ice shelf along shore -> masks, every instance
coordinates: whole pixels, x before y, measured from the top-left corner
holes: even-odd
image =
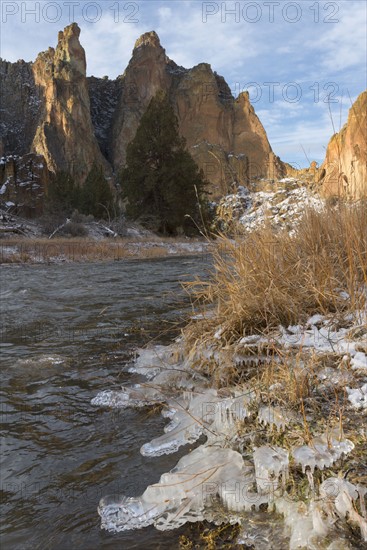
[[[248,515],[260,510],[282,514],[291,550],[305,548],[335,549],[362,548],[367,541],[366,498],[366,474],[349,478],[348,473],[359,462],[365,465],[365,456],[367,433],[365,425],[367,376],[366,339],[350,338],[359,331],[331,326],[320,316],[314,316],[303,326],[280,328],[277,335],[278,349],[288,350],[287,363],[295,379],[301,369],[304,383],[314,383],[308,402],[302,402],[300,407],[281,398],[282,379],[276,379],[266,391],[258,375],[230,386],[213,388],[210,376],[193,368],[193,358],[188,359],[182,352],[182,342],[139,350],[131,372],[141,375],[140,383],[99,393],[91,402],[96,406],[116,408],[162,406],[162,414],[168,421],[163,433],[141,447],[141,454],[148,458],[174,453],[182,446],[194,443],[194,448],[181,458],[170,472],[163,474],[158,482],[148,486],[140,497],[119,496],[101,498],[98,509],[102,528],[115,532],[141,528],[152,525],[161,530],[175,529],[186,523],[206,520],[216,525],[227,523],[241,525],[242,534],[247,531]],[[269,367],[269,358],[263,358],[267,337],[243,337],[236,347],[231,362],[238,369],[247,369],[249,354],[258,371]],[[324,396],[334,396],[339,413],[334,415],[329,401],[325,401],[327,421],[319,420],[317,415]],[[220,347],[200,351],[206,360],[221,361]],[[322,363],[327,354],[333,353],[334,367]],[[271,360],[275,369],[283,359],[275,354]],[[302,360],[290,354],[302,348]],[[259,357],[254,356],[254,346],[258,346]]]

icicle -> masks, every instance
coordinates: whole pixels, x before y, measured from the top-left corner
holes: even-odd
[[[305,473],[306,467],[309,467],[313,473],[316,467],[322,470],[326,467],[329,467],[344,454],[347,454],[354,449],[354,445],[349,439],[339,440],[337,431],[334,431],[329,434],[325,434],[319,437],[313,439],[310,445],[301,446],[294,449],[292,453],[295,461],[301,465],[303,473]]]
[[[279,447],[274,446],[274,447],[261,446],[255,450],[253,455],[255,468],[257,489],[259,493],[264,494],[273,493],[278,488],[280,475],[282,476],[283,482],[287,479],[288,475],[289,460],[287,451]]]
[[[275,426],[278,431],[286,430],[286,428],[293,419],[290,412],[280,408],[281,407],[275,407],[269,406],[267,407],[261,407],[258,413],[258,419],[260,423],[271,426]]]

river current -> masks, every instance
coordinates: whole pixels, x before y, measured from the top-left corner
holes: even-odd
[[[180,326],[191,313],[190,300],[181,285],[182,281],[205,275],[209,264],[202,256],[102,263],[19,266],[5,265],[1,267],[1,437],[1,502],[3,521],[1,533],[2,549],[32,550],[153,549],[177,548],[179,532],[159,532],[152,528],[131,532],[112,534],[101,530],[97,508],[100,497],[110,494],[140,495],[148,484],[156,482],[162,473],[172,468],[186,451],[154,459],[144,458],[139,452],[140,446],[160,433],[166,421],[158,415],[142,410],[106,410],[93,407],[89,402],[102,389],[116,389],[135,380],[126,370],[133,360],[134,350],[150,342],[168,343],[178,334]]]

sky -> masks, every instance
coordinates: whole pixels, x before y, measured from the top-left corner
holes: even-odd
[[[178,64],[188,68],[202,62],[210,63],[213,69],[225,78],[235,98],[241,91],[248,90],[255,110],[266,130],[273,150],[283,160],[297,167],[308,166],[310,160],[322,163],[329,138],[346,122],[350,105],[367,86],[367,2],[363,0],[299,0],[295,2],[283,0],[246,1],[158,0],[130,1],[102,0],[96,2],[84,0],[36,1],[1,0],[1,25],[0,56],[9,61],[24,60],[33,62],[39,52],[57,44],[57,32],[75,20],[81,28],[80,40],[86,51],[88,75],[115,77],[123,73],[129,61],[135,41],[144,32],[156,30],[168,56]]]

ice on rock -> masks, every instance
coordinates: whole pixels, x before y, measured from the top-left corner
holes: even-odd
[[[353,389],[351,389],[347,387],[346,390],[348,394],[348,399],[356,409],[367,409],[367,384],[364,384],[361,388]]]
[[[223,499],[228,507],[234,505],[237,511],[242,505],[227,498],[226,486],[231,486],[234,479],[243,479],[247,472],[242,456],[237,451],[208,446],[201,446],[180,459],[175,468],[168,473],[162,475],[159,482],[148,487],[140,497],[105,497],[100,502],[98,510],[101,520],[101,527],[115,532],[141,528],[153,524],[157,529],[166,530],[174,529],[189,521],[198,521],[203,520],[205,515],[204,508],[210,506],[215,498]],[[243,509],[247,505],[243,501]],[[225,514],[222,521],[226,520]],[[240,500],[243,495],[239,494]]]
[[[267,446],[261,446],[255,450],[253,456],[255,468],[256,481],[258,492],[261,494],[273,493],[279,487],[279,479],[281,476],[283,484],[288,477],[289,463],[289,459],[287,451],[279,447],[275,446],[271,447]]]
[[[265,425],[274,426],[279,431],[285,430],[288,424],[294,420],[290,412],[280,408],[280,407],[265,406],[260,408],[258,414],[258,418],[259,422]]]
[[[100,406],[114,408],[127,408],[131,407],[138,408],[158,403],[162,403],[165,399],[159,388],[157,388],[137,384],[130,387],[119,390],[105,390],[97,394],[96,397],[91,400],[91,404],[95,406]]]
[[[322,436],[313,438],[310,445],[299,446],[294,449],[292,453],[296,463],[301,465],[304,474],[308,466],[313,474],[316,467],[322,470],[326,467],[330,467],[335,462],[344,454],[347,454],[354,449],[354,445],[349,439],[340,439],[337,429],[328,434],[323,434]]]

